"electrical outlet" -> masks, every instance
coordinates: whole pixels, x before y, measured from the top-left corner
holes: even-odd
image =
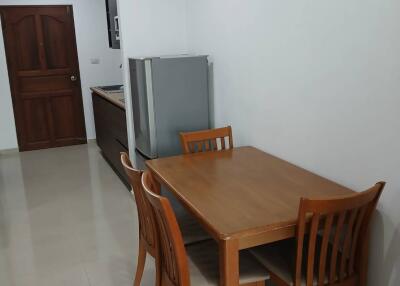
[[[98,58],[91,58],[90,60],[91,64],[99,64],[100,63],[100,59]]]

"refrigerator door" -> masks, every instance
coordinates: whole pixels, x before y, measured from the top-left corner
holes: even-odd
[[[157,143],[157,153],[158,157],[177,155],[182,153],[179,133],[189,131],[200,130],[209,128],[209,106],[208,83],[208,65],[207,56],[188,56],[184,57],[173,57],[169,58],[163,57],[152,59],[152,77],[154,96],[154,102],[155,120]]]
[[[151,60],[130,59],[130,65],[131,87],[134,123],[135,141],[136,147],[142,154],[149,158],[156,158],[157,156],[156,134],[155,129],[154,108],[154,104],[152,84]]]

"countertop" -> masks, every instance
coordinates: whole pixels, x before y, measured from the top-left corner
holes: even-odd
[[[115,105],[121,108],[125,109],[124,94],[123,92],[109,92],[105,91],[98,87],[91,87],[90,89],[97,94],[102,97],[109,101]]]

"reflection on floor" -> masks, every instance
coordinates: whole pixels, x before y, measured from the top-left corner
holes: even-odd
[[[131,286],[136,263],[137,237],[137,217],[134,201],[127,190],[102,157],[96,145],[81,145],[75,146],[12,154],[0,155],[0,286],[59,286],[79,286],[83,285],[110,286]],[[154,285],[154,264],[149,256],[142,285]]]

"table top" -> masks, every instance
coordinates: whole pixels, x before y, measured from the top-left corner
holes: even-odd
[[[263,232],[271,231],[275,229],[296,226],[297,220],[299,201],[301,197],[314,198],[328,198],[353,194],[353,191],[347,188],[290,163],[252,147],[240,147],[229,150],[199,153],[163,158],[147,161],[148,168],[174,193],[187,209],[192,212],[213,235],[221,239],[228,239]]]

